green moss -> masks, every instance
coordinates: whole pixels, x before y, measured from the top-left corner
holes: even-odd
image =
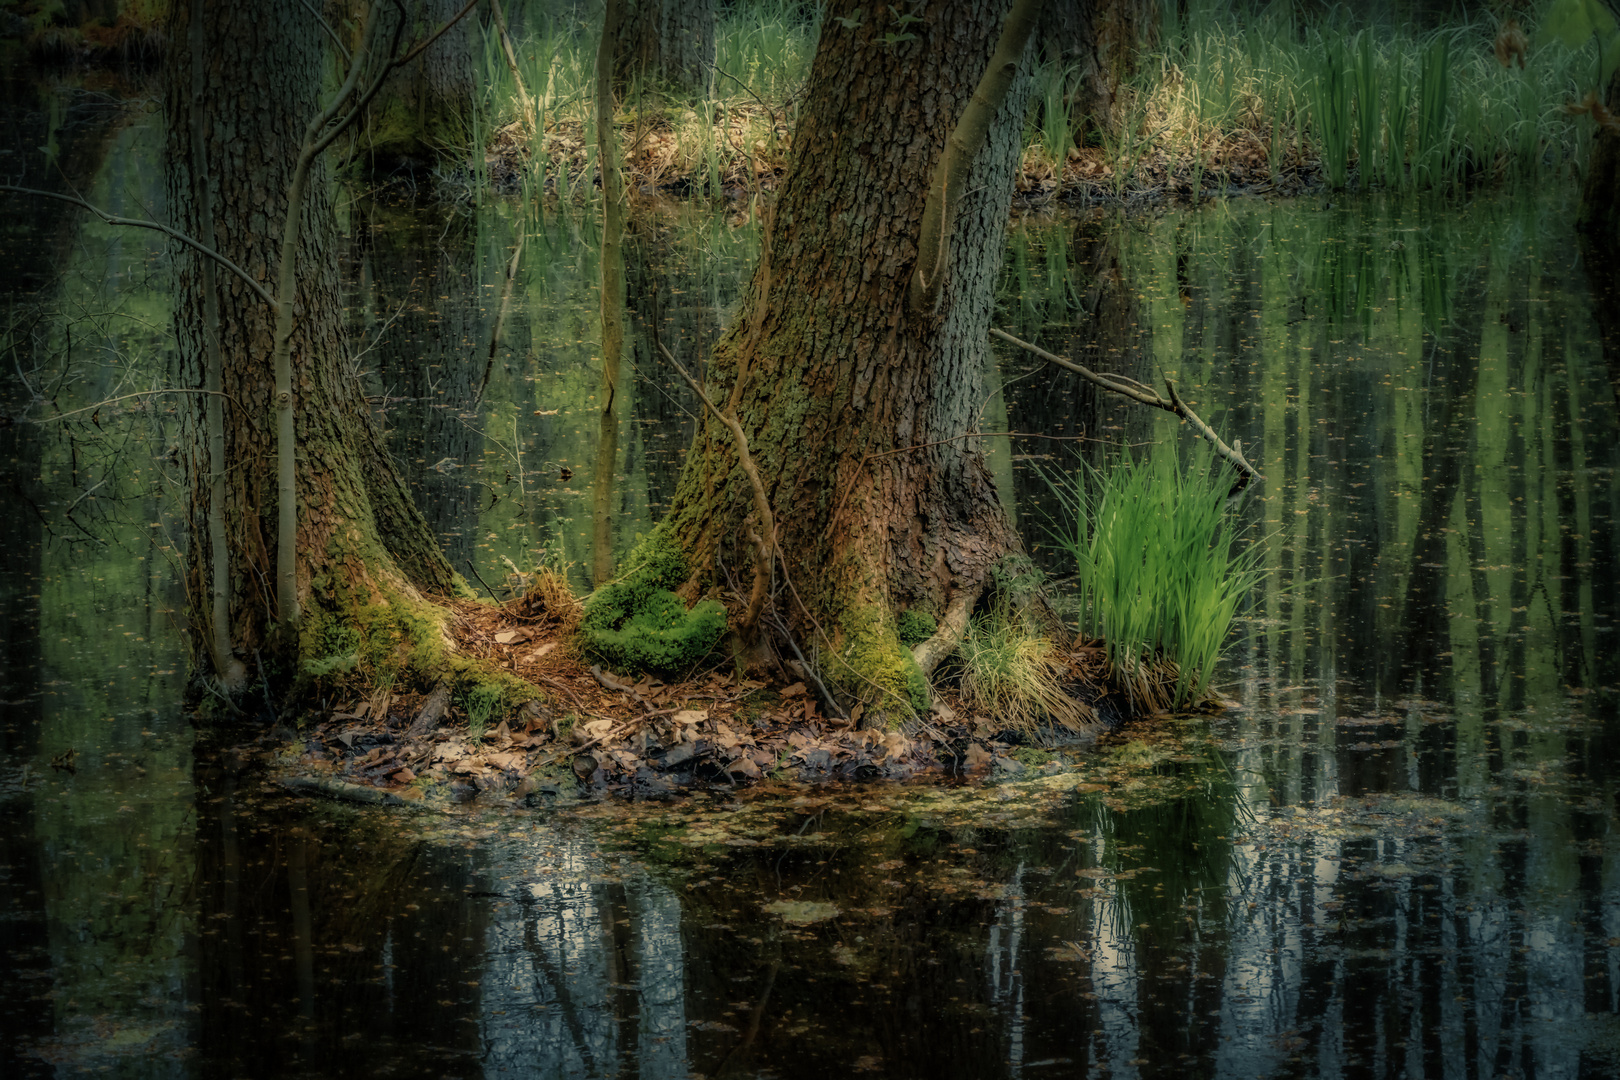
[[[1029,768],[1037,769],[1059,759],[1053,752],[1030,746],[1021,746],[1012,750],[1009,756]]]
[[[908,649],[902,644],[892,621],[879,609],[870,605],[860,605],[848,611],[840,621],[845,647],[841,663],[829,664],[829,673],[842,691],[857,698],[879,713],[898,716],[907,711],[926,712],[930,704],[929,685]]]
[[[902,644],[909,648],[928,640],[937,632],[938,626],[937,620],[931,615],[914,609],[909,609],[900,613],[897,622],[897,634]]]
[[[705,599],[689,610],[672,591],[686,579],[686,561],[667,528],[661,527],[639,542],[625,561],[629,569],[616,580],[595,591],[585,602],[579,633],[586,650],[621,671],[675,672],[694,665],[710,653],[727,628],[725,610],[719,603]]]

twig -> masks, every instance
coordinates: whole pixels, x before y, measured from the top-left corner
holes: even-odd
[[[215,395],[228,398],[235,402],[231,395],[217,391],[189,388],[173,388],[169,389],[135,392],[114,397],[88,406],[52,416],[29,421],[41,425],[50,422],[60,421],[75,415],[94,410],[127,399],[154,395],[188,393],[194,394]]]
[[[1240,448],[1227,445],[1179,396],[1173,383],[1166,377],[1165,383],[1169,398],[1162,397],[1142,383],[1123,377],[1101,375],[1071,361],[1048,352],[999,329],[991,328],[990,334],[1020,347],[1051,363],[1078,374],[1099,387],[1127,397],[1141,404],[1171,412],[1187,421],[1199,435],[1212,445],[1217,454],[1236,468],[1240,477],[1233,494],[1241,490],[1252,480],[1264,479],[1242,454]]]
[[[772,619],[777,629],[793,652],[807,678],[813,683],[818,694],[829,709],[838,719],[847,721],[849,717],[829,691],[813,667],[806,659],[783,621],[773,613]]]
[[[221,254],[180,231],[157,222],[114,215],[80,198],[63,194],[8,184],[0,184],[0,192],[10,192],[53,199],[78,206],[89,211],[108,224],[122,226],[145,228],[160,232],[184,244],[229,270],[239,278],[274,311],[279,307],[269,291],[241,267]]]
[[[735,416],[722,413],[698,384],[660,341],[658,348],[708,408],[732,434],[737,450],[740,464],[751,485],[756,512],[760,518],[761,530],[755,538],[755,578],[748,606],[741,623],[743,630],[751,629],[757,622],[768,594],[776,532],[774,517],[761,477],[749,451],[746,435]]]
[[[497,605],[501,605],[502,602],[494,590],[482,578],[471,559],[466,559],[466,564],[474,576],[485,588]]]

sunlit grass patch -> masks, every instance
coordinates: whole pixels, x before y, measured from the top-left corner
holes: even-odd
[[[961,665],[961,692],[964,703],[988,715],[1009,728],[1030,733],[1047,724],[1056,724],[1071,730],[1082,730],[1096,723],[1096,714],[1090,706],[1072,697],[1066,687],[1068,665],[1056,642],[1007,606],[999,604],[990,611],[971,620],[956,653]]]

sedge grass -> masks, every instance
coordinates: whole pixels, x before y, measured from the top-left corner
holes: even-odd
[[[1007,605],[1002,604],[971,620],[955,653],[961,668],[961,692],[964,702],[1007,727],[1033,734],[1042,724],[1055,723],[1073,731],[1082,731],[1095,724],[1098,717],[1090,706],[1068,694],[1064,684],[1067,669],[1056,644]]]
[[[1225,507],[1232,477],[1228,469],[1214,469],[1212,454],[1201,444],[1184,466],[1172,447],[1161,446],[1145,458],[1124,457],[1109,469],[1048,478],[1067,518],[1053,530],[1055,542],[1076,562],[1082,635],[1103,641],[1112,679],[1125,688],[1135,707],[1151,711],[1202,703],[1239,605],[1262,576],[1259,545],[1239,545],[1238,529]]]

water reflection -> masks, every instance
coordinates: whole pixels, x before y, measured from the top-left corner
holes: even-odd
[[[1611,1076],[1620,1064],[1620,861],[1616,857],[1616,425],[1611,362],[1558,194],[1442,203],[1236,204],[1145,219],[1023,220],[1013,232],[998,321],[1020,337],[1148,382],[1167,372],[1268,477],[1247,508],[1275,574],[1256,595],[1223,688],[1237,706],[1218,716],[1143,725],[1078,768],[995,788],[713,792],[674,806],[384,816],[291,798],[180,714],[183,600],[174,582],[170,410],[147,402],[48,426],[0,425],[0,470],[19,510],[3,517],[0,815],[0,1050],[6,1076],[324,1074],[647,1076],[1156,1076]],[[589,214],[381,207],[357,202],[349,213],[354,361],[370,381],[393,448],[452,554],[495,584],[546,546],[583,565],[596,392],[594,226]],[[6,415],[40,414],[40,385],[63,412],[167,377],[160,249],[88,223],[6,220],[6,359],[28,379],[4,381]],[[657,361],[650,334],[694,357],[717,335],[751,265],[754,235],[688,209],[646,208],[627,247],[634,329],[620,544],[670,498],[694,403]],[[1032,463],[1105,462],[1124,445],[1181,436],[1167,419],[1098,399],[1078,381],[1002,354],[984,427],[1022,432],[990,450],[1035,555],[1058,577],[1067,571],[1043,542],[1050,501]],[[100,125],[74,111],[33,119],[84,136],[70,155],[95,200],[129,210],[157,198],[149,128]],[[42,126],[20,132],[18,146],[50,143]]]

